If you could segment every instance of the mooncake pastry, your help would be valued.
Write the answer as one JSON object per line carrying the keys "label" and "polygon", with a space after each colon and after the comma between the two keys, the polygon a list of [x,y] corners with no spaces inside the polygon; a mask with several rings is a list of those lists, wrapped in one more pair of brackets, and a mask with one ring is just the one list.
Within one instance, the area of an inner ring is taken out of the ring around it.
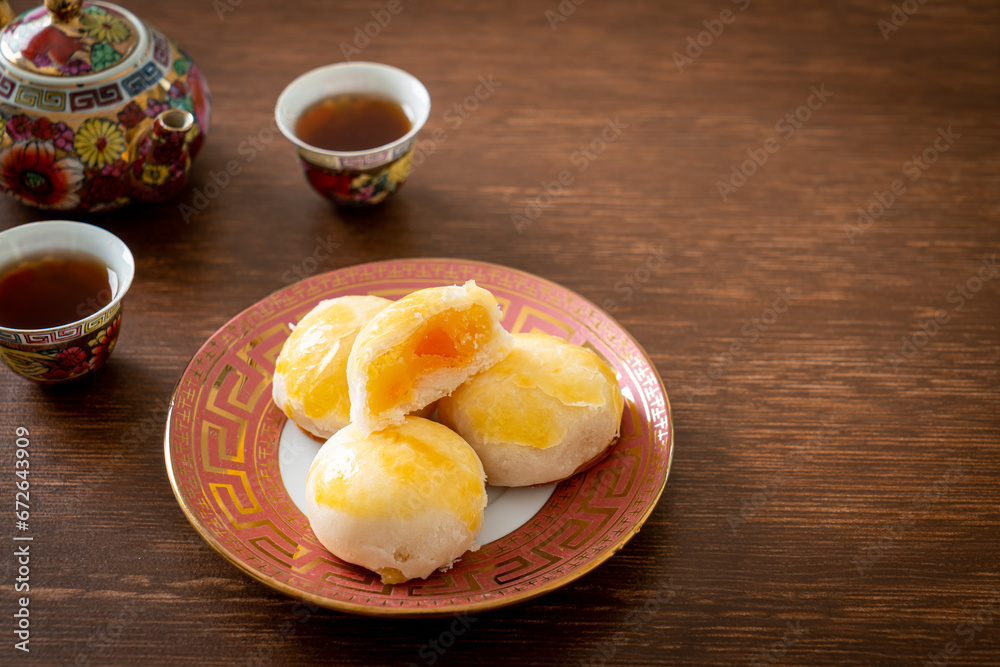
{"label": "mooncake pastry", "polygon": [[337,433],[320,449],[309,471],[306,484],[305,513],[317,538],[331,553],[344,560],[377,572],[385,583],[400,583],[413,578],[425,578],[439,568],[447,567],[468,550],[478,550],[475,540],[482,526],[487,499],[482,466],[474,451],[460,436],[439,423],[409,415],[402,424],[365,435],[353,423]]}
{"label": "mooncake pastry", "polygon": [[302,429],[325,440],[350,423],[350,404],[346,372],[348,356],[358,332],[379,312],[391,304],[390,300],[374,296],[345,296],[321,302],[301,319],[285,343],[277,359],[272,394],[275,404]]}
{"label": "mooncake pastry", "polygon": [[351,407],[351,421],[364,433],[401,423],[405,415],[423,408],[451,392],[470,377],[490,367],[505,357],[512,347],[512,338],[500,325],[501,309],[492,294],[470,281],[461,286],[436,287],[416,291],[400,299],[384,309],[362,328],[354,342],[347,364],[347,374]]}
{"label": "mooncake pastry", "polygon": [[560,481],[600,461],[615,443],[619,435],[624,403],[619,384],[612,370],[593,352],[550,334],[513,334],[514,349],[506,358],[488,370],[475,376],[437,404],[440,421],[458,433],[476,450],[482,462],[490,484],[501,486],[528,486]]}

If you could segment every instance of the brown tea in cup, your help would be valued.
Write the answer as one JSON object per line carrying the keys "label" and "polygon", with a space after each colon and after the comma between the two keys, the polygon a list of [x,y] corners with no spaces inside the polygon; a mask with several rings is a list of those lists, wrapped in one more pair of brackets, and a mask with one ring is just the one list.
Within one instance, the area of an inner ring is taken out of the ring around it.
{"label": "brown tea in cup", "polygon": [[30,257],[0,269],[0,325],[11,329],[30,330],[48,329],[68,324],[92,315],[112,302],[118,286],[118,277],[112,269],[96,258],[83,254],[54,256],[50,255]]}
{"label": "brown tea in cup", "polygon": [[322,99],[306,108],[296,122],[294,130],[297,138],[319,149],[346,152],[368,150],[391,143],[405,135],[412,127],[412,123],[399,103],[392,99],[370,94],[339,94]]}

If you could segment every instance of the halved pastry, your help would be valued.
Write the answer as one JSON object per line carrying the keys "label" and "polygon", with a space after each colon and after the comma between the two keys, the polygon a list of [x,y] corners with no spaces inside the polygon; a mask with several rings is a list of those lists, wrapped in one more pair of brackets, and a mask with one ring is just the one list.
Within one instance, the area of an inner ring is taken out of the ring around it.
{"label": "halved pastry", "polygon": [[439,568],[447,567],[468,550],[480,548],[474,542],[482,527],[487,499],[482,466],[474,451],[460,436],[439,423],[409,415],[403,424],[365,435],[353,423],[340,431],[321,448],[309,471],[306,484],[305,513],[317,538],[331,553],[344,560],[380,573],[383,583],[401,583],[411,578],[425,578]]}
{"label": "halved pastry", "polygon": [[358,332],[379,312],[391,304],[390,300],[374,296],[345,296],[320,302],[300,320],[282,348],[277,360],[272,393],[275,404],[301,428],[323,439],[327,439],[350,422],[350,404],[346,372],[348,356]]}
{"label": "halved pastry", "polygon": [[436,287],[416,291],[398,300],[376,315],[358,334],[348,360],[347,374],[351,406],[351,421],[364,433],[401,423],[405,415],[420,409],[448,394],[473,375],[490,367],[505,357],[512,347],[512,338],[500,324],[500,308],[491,293],[468,280],[463,286]]}
{"label": "halved pastry", "polygon": [[458,432],[476,451],[482,462],[490,484],[501,486],[529,486],[560,481],[600,461],[615,443],[619,435],[624,403],[619,384],[613,372],[597,355],[586,349],[550,334],[513,334],[515,348],[504,360],[468,381],[438,404],[438,414],[442,423]]}

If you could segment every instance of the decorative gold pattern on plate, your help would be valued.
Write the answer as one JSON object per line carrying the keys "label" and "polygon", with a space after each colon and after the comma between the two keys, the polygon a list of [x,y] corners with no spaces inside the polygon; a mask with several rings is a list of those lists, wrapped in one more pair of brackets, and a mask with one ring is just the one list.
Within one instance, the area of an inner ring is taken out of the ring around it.
{"label": "decorative gold pattern on plate", "polygon": [[[494,265],[461,260],[421,259],[382,262],[347,268],[305,280],[276,293],[237,316],[210,338],[194,357],[175,388],[165,439],[166,466],[176,497],[191,522],[212,547],[247,574],[282,592],[332,609],[361,614],[415,616],[486,610],[533,598],[575,580],[614,554],[635,534],[652,511],[666,483],[673,451],[669,404],[656,370],[636,342],[603,311],[570,291],[529,274]],[[617,373],[628,398],[619,442],[609,456],[595,467],[560,484],[544,507],[521,528],[463,557],[450,571],[400,585],[383,585],[375,574],[335,558],[321,546],[282,483],[278,463],[278,442],[286,418],[270,399],[271,377],[278,352],[289,334],[289,327],[322,299],[349,294],[374,294],[395,297],[426,286],[460,283],[472,278],[494,293],[504,306],[504,324],[512,331],[545,331],[590,348],[607,360]]]}

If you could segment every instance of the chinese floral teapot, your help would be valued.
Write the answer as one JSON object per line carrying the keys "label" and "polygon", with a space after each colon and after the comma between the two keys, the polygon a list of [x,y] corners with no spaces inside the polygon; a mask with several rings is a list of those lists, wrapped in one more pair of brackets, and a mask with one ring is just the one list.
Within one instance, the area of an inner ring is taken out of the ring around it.
{"label": "chinese floral teapot", "polygon": [[103,1],[46,0],[44,4],[15,18],[7,0],[0,1],[0,141],[0,190],[31,206],[46,209],[97,211],[114,209],[135,201],[159,202],[178,193],[184,187],[190,167],[209,129],[210,95],[200,71],[175,43],[125,9]]}

